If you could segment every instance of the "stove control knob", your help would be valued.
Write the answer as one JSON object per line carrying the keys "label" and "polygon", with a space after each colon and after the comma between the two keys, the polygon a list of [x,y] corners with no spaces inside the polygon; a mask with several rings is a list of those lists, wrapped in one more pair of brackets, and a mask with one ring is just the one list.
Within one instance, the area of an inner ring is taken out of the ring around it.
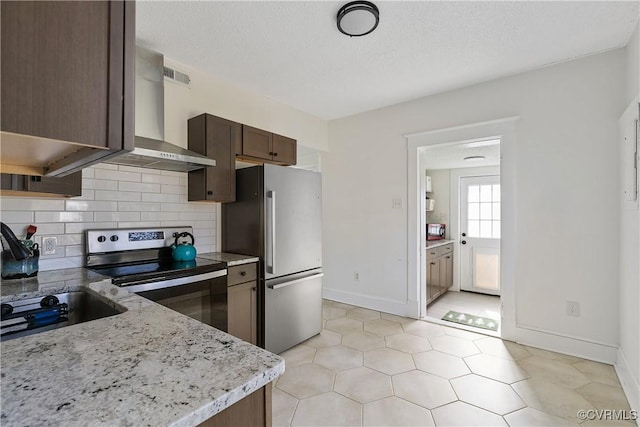
{"label": "stove control knob", "polygon": [[118,241],[118,237],[117,235],[113,235],[110,237],[110,241],[113,242],[114,242]]}
{"label": "stove control knob", "polygon": [[102,243],[106,241],[106,237],[103,235],[102,235],[97,238],[98,242]]}

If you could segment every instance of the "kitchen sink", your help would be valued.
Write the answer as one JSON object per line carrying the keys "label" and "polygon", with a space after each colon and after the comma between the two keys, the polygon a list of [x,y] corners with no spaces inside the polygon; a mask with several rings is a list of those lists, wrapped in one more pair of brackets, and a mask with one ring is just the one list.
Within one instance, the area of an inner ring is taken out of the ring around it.
{"label": "kitchen sink", "polygon": [[1,332],[0,341],[4,341],[89,321],[112,316],[126,311],[125,309],[116,307],[111,305],[92,293],[84,291],[74,291],[65,293],[55,294],[11,302],[2,304],[2,318],[0,332]]}

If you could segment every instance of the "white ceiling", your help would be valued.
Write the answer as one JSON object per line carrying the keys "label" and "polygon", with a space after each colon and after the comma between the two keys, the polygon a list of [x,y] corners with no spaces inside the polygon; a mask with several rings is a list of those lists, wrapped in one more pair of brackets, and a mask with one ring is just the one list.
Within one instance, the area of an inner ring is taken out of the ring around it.
{"label": "white ceiling", "polygon": [[336,13],[346,1],[138,1],[137,6],[137,37],[140,44],[158,51],[171,59],[206,71],[220,78],[325,119],[334,119],[521,72],[554,63],[626,45],[638,20],[639,0],[622,2],[606,1],[591,2],[577,1],[375,1],[380,11],[380,26],[368,36],[351,38],[340,33],[336,27]]}
{"label": "white ceiling", "polygon": [[[453,169],[490,166],[500,166],[500,140],[486,140],[486,141],[446,144],[422,147],[419,148],[421,163],[426,170]],[[481,156],[485,159],[470,161],[463,160],[466,157],[471,157],[474,156]]]}

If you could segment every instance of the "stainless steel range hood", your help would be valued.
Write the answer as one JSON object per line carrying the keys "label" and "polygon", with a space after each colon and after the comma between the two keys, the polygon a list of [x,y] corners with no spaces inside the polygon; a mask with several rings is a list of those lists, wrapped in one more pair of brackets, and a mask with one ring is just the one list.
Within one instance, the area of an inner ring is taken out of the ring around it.
{"label": "stainless steel range hood", "polygon": [[215,160],[164,141],[164,66],[163,55],[158,53],[138,46],[136,52],[135,110],[135,147],[133,151],[111,158],[106,163],[172,171],[190,171],[217,165]]}

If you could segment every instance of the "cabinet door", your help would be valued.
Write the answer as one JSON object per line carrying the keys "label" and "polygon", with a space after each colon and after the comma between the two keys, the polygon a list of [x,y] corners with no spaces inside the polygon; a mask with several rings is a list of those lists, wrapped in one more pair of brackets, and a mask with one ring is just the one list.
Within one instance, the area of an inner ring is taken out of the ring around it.
{"label": "cabinet door", "polygon": [[253,281],[228,287],[228,333],[255,345],[257,341],[257,283]]}
{"label": "cabinet door", "polygon": [[133,149],[133,103],[135,2],[101,1],[82,2],[64,1],[37,2],[23,1],[3,1],[1,5],[2,36],[1,41],[2,131],[44,138],[47,143],[36,142],[42,150],[41,157],[48,153],[60,153],[51,147],[70,142],[81,145],[71,147],[66,159],[54,158],[65,165],[83,164],[83,160],[93,163],[115,151]]}
{"label": "cabinet door", "polygon": [[235,154],[236,146],[242,138],[241,124],[207,114],[204,114],[193,118],[188,121],[188,146],[190,150],[216,160],[216,166],[189,172],[188,191],[188,200],[193,201],[200,201],[204,200],[220,202],[235,202]]}
{"label": "cabinet door", "polygon": [[259,129],[244,125],[242,125],[242,155],[267,160],[272,160],[272,133]]}
{"label": "cabinet door", "polygon": [[442,293],[446,292],[448,289],[452,287],[453,283],[453,255],[454,254],[450,253],[442,257],[442,263],[443,271],[441,272],[442,276]]}
{"label": "cabinet door", "polygon": [[427,295],[430,296],[430,300],[432,300],[439,296],[441,287],[440,282],[440,259],[438,258],[428,260],[427,271]]}
{"label": "cabinet door", "polygon": [[274,162],[285,165],[295,165],[297,160],[297,143],[294,139],[275,134],[273,134],[272,147],[272,156]]}

